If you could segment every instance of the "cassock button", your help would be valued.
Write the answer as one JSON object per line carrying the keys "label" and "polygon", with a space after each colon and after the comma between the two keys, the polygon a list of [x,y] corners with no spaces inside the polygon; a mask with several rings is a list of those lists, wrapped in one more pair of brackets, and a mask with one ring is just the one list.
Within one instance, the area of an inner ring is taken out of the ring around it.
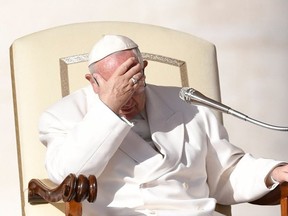
{"label": "cassock button", "polygon": [[153,214],[153,216],[158,214],[154,211],[153,210],[149,210],[148,214],[152,216]]}
{"label": "cassock button", "polygon": [[183,188],[188,189],[189,187],[189,185],[185,182],[181,185],[183,185]]}

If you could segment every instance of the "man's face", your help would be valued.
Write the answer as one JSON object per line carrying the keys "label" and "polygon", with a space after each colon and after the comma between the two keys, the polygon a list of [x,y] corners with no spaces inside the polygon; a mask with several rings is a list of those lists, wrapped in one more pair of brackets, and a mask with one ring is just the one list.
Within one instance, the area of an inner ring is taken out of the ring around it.
{"label": "man's face", "polygon": [[[133,51],[131,50],[125,50],[127,51],[123,51],[115,53],[109,56],[108,56],[95,65],[96,69],[101,76],[107,81],[119,66],[125,62],[125,61],[131,57],[135,57],[137,60],[137,57]],[[142,111],[144,110],[145,106],[146,98],[144,85],[142,88],[138,89],[128,101],[123,105],[119,111],[119,115],[122,116],[126,117],[128,120],[131,119]],[[144,68],[141,69],[144,70]]]}

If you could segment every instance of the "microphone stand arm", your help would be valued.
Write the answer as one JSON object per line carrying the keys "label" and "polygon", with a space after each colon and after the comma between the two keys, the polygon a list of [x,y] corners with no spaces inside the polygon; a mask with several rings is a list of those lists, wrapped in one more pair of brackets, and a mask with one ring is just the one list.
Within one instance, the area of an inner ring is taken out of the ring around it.
{"label": "microphone stand arm", "polygon": [[243,120],[254,124],[259,126],[274,130],[281,131],[288,131],[288,127],[284,127],[278,126],[273,125],[262,122],[249,117],[237,111],[230,108],[231,109],[227,110],[227,113],[239,118]]}
{"label": "microphone stand arm", "polygon": [[262,122],[249,117],[248,116],[229,107],[217,101],[213,100],[209,98],[197,91],[191,88],[187,88],[184,95],[182,91],[180,94],[180,98],[184,99],[187,103],[188,102],[200,105],[205,105],[218,111],[220,111],[231,115],[243,120],[254,124],[263,127],[274,130],[281,131],[288,131],[288,127],[284,127],[278,126],[273,125]]}

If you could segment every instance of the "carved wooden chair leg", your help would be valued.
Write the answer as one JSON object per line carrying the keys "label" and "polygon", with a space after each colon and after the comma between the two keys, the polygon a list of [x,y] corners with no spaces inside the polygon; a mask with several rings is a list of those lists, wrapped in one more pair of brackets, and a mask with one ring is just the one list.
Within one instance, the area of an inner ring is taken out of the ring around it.
{"label": "carved wooden chair leg", "polygon": [[73,200],[69,202],[66,202],[65,205],[65,216],[82,216],[82,204]]}
{"label": "carved wooden chair leg", "polygon": [[288,216],[288,182],[284,182],[286,183],[282,183],[280,187],[281,187],[281,216]]}

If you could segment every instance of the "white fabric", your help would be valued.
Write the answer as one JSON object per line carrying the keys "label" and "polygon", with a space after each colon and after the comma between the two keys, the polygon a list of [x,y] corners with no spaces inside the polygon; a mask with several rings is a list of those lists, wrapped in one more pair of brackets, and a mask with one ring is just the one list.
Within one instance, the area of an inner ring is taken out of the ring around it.
{"label": "white fabric", "polygon": [[127,37],[126,36],[118,35],[105,35],[94,45],[89,55],[89,60],[88,64],[91,65],[91,64],[100,60],[113,53],[120,51],[131,49],[138,47],[138,45],[133,41]]}
{"label": "white fabric", "polygon": [[208,109],[187,104],[179,99],[178,95],[180,88],[147,85],[146,89],[147,97],[146,111],[153,141],[162,154],[156,151],[132,130],[130,126],[105,106],[94,93],[91,87],[84,88],[65,98],[47,110],[42,116],[40,122],[40,139],[47,147],[46,167],[51,178],[58,183],[69,173],[95,174],[98,178],[98,196],[96,202],[92,204],[84,203],[84,215],[99,215],[103,216],[124,215],[181,215],[189,216],[213,215],[216,202],[223,204],[230,204],[252,200],[260,197],[269,191],[264,182],[267,175],[279,162],[266,159],[256,159],[228,142],[225,129],[217,123],[216,118]]}

